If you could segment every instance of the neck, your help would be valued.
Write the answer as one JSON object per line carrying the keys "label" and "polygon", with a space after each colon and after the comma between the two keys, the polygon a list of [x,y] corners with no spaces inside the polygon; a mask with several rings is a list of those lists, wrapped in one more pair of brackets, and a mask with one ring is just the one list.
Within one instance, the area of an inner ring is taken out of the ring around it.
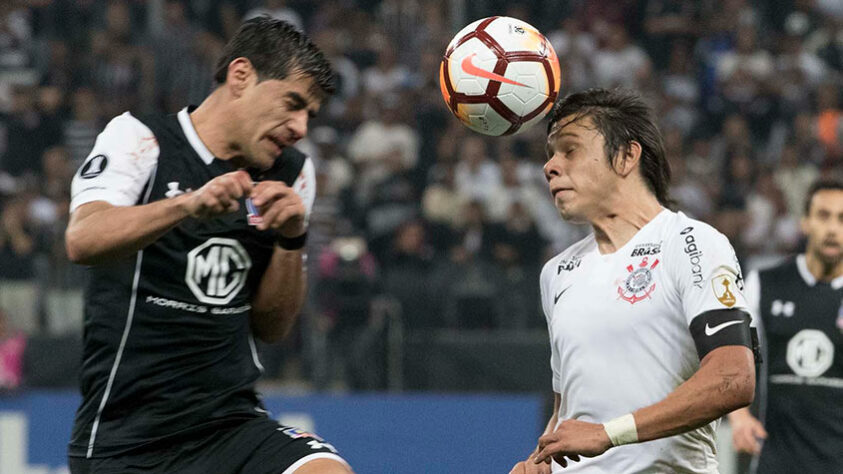
{"label": "neck", "polygon": [[231,137],[233,131],[232,126],[238,122],[228,100],[223,97],[225,90],[221,87],[212,92],[189,116],[200,139],[216,158],[223,160],[233,159],[237,160],[242,159],[242,149]]}
{"label": "neck", "polygon": [[828,263],[819,258],[815,253],[810,251],[806,253],[806,265],[810,273],[815,277],[817,281],[829,283],[830,282],[838,277],[843,276],[843,260],[833,263]]}
{"label": "neck", "polygon": [[615,252],[628,242],[640,229],[658,215],[663,208],[656,198],[649,192],[645,192],[628,194],[619,192],[615,194],[610,206],[604,206],[598,216],[590,220],[600,253],[607,254]]}

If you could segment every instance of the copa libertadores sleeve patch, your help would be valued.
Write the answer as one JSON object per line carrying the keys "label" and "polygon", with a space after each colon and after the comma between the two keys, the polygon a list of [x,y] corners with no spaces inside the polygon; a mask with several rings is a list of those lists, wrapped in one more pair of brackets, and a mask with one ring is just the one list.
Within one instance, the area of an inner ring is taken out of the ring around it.
{"label": "copa libertadores sleeve patch", "polygon": [[729,345],[741,345],[754,350],[753,340],[750,329],[750,315],[744,311],[739,309],[708,310],[696,316],[690,324],[690,329],[700,359],[716,348]]}

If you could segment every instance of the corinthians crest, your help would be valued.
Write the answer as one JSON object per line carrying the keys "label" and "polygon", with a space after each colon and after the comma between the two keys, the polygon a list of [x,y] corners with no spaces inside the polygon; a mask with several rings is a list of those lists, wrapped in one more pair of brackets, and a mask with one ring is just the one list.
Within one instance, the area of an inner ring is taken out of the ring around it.
{"label": "corinthians crest", "polygon": [[648,298],[654,290],[656,285],[653,281],[652,270],[658,265],[659,261],[657,258],[652,264],[649,264],[648,258],[644,257],[637,267],[629,264],[626,268],[628,274],[623,282],[619,282],[618,289],[618,294],[620,298],[633,304]]}

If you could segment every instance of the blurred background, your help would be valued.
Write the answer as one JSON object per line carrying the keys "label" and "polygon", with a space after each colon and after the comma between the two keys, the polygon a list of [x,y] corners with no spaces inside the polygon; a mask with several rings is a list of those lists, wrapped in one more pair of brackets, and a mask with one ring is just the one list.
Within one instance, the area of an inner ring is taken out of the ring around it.
{"label": "blurred background", "polygon": [[[353,459],[370,448],[334,439],[360,430],[393,442],[437,449],[430,436],[399,441],[391,431],[414,416],[447,439],[462,428],[464,447],[460,455],[476,458],[500,450],[493,472],[504,472],[530,451],[549,412],[550,377],[548,340],[537,292],[542,263],[590,231],[560,220],[542,178],[545,130],[542,125],[515,137],[489,138],[472,133],[451,116],[439,93],[438,66],[447,43],[462,26],[487,15],[507,15],[532,23],[549,37],[561,61],[562,95],[590,87],[626,86],[641,91],[656,108],[674,175],[672,193],[682,211],[717,227],[730,238],[746,271],[800,250],[799,219],[807,187],[820,176],[841,175],[843,156],[843,3],[838,0],[618,0],[614,1],[392,0],[5,0],[0,3],[0,472],[60,472],[75,404],[76,374],[80,358],[85,269],[68,263],[63,246],[71,178],[108,120],[121,113],[175,112],[188,103],[198,105],[212,88],[212,68],[223,46],[244,19],[263,14],[287,20],[309,34],[332,60],[340,87],[298,146],[315,160],[319,186],[308,239],[310,296],[295,333],[285,343],[259,348],[266,371],[260,389],[278,397],[278,409],[299,403],[294,419],[313,426]],[[373,405],[348,427],[320,421],[319,409],[342,417],[358,409],[337,401],[360,394]],[[420,467],[358,468],[358,472],[454,472],[430,459]],[[465,413],[474,408],[486,433],[477,434],[478,426],[447,427],[448,413]],[[402,421],[375,425],[384,401],[401,405]],[[496,437],[489,418],[496,418],[517,443]],[[37,415],[41,401],[51,406],[55,416]],[[455,404],[434,420],[438,402]],[[724,472],[732,472],[734,459],[724,455]],[[40,398],[63,397],[58,405]]]}

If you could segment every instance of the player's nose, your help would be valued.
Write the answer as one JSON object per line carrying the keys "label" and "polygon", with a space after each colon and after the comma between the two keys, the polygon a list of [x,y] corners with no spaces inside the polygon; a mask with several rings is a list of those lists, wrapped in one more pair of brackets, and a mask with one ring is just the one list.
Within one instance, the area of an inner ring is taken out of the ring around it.
{"label": "player's nose", "polygon": [[562,174],[561,166],[555,154],[545,163],[543,169],[545,177],[548,182],[554,177]]}
{"label": "player's nose", "polygon": [[294,114],[293,118],[286,124],[291,133],[294,141],[298,141],[306,135],[308,128],[308,113],[305,111],[299,111],[299,113]]}

